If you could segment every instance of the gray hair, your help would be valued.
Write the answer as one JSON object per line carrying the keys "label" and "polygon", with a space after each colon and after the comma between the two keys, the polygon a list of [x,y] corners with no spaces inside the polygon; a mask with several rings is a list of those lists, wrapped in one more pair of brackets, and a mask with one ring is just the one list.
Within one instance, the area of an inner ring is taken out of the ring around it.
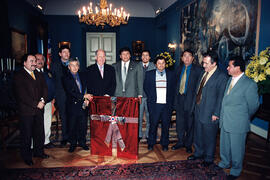
{"label": "gray hair", "polygon": [[95,52],[95,56],[97,56],[98,51],[103,51],[106,57],[106,51],[102,49],[97,49]]}
{"label": "gray hair", "polygon": [[73,57],[69,59],[68,62],[68,63],[73,62],[77,62],[80,67],[80,60],[79,62],[78,57],[73,58],[75,57]]}

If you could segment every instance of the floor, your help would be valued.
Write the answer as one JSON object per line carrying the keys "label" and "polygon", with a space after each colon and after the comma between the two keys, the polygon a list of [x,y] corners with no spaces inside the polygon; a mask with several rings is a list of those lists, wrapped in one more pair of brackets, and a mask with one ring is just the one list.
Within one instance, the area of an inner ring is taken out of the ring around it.
{"label": "floor", "polygon": [[[85,151],[78,147],[73,153],[68,153],[68,146],[63,148],[58,147],[50,149],[46,149],[45,152],[50,155],[50,159],[33,158],[34,164],[31,168],[44,168],[56,167],[79,166],[89,166],[106,165],[117,164],[140,163],[149,163],[153,162],[164,161],[185,160],[190,154],[186,153],[185,149],[181,149],[174,151],[169,148],[169,151],[163,152],[159,144],[155,145],[154,150],[152,151],[148,151],[146,142],[144,140],[139,143],[139,156],[138,160],[133,160],[114,157],[108,156],[104,156],[90,155],[90,151]],[[240,180],[270,179],[270,145],[265,143],[265,140],[251,133],[248,138],[243,171],[239,179]],[[18,148],[10,148],[6,150],[1,150],[0,154],[1,166],[7,168],[30,168],[29,166],[25,165],[20,157]],[[219,144],[217,147],[216,159],[215,162],[219,162]],[[170,147],[174,144],[172,144],[168,147]],[[224,170],[227,172],[229,170]]]}

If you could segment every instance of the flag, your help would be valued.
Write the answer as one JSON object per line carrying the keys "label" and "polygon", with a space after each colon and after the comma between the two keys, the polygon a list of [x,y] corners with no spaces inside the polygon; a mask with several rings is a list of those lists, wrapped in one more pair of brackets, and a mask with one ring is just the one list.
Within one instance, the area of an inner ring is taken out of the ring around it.
{"label": "flag", "polygon": [[99,96],[95,96],[90,104],[91,120],[90,126],[91,142],[91,155],[114,156],[127,158],[132,159],[138,159],[138,124],[139,106],[139,102],[138,98],[112,97]]}
{"label": "flag", "polygon": [[51,40],[49,37],[48,41],[48,45],[47,56],[47,69],[50,69],[50,65],[52,61],[51,47]]}

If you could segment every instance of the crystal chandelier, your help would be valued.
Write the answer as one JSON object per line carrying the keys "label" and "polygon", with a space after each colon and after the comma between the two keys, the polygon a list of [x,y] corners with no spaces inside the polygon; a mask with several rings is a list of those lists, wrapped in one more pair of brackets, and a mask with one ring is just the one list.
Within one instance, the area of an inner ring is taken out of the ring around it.
{"label": "crystal chandelier", "polygon": [[78,14],[80,23],[85,23],[89,25],[103,26],[102,27],[103,29],[106,24],[107,24],[113,27],[116,26],[118,26],[122,24],[127,24],[130,14],[125,12],[123,9],[123,7],[121,7],[121,9],[114,8],[114,11],[112,8],[112,4],[108,5],[110,6],[108,8],[107,0],[100,0],[100,1],[99,9],[96,5],[95,9],[95,13],[92,8],[92,1],[88,7],[84,6],[83,6],[81,10],[78,11]]}

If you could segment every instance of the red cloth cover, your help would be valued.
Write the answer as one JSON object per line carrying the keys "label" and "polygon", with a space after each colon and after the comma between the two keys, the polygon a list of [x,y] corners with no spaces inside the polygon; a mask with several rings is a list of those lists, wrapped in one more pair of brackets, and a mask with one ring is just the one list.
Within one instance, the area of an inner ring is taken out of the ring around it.
{"label": "red cloth cover", "polygon": [[[90,104],[91,120],[90,128],[91,140],[91,154],[93,155],[112,156],[112,147],[117,147],[117,157],[121,157],[133,159],[138,159],[138,128],[139,102],[138,98],[112,97],[94,96],[93,100]],[[107,142],[109,147],[104,143]],[[122,152],[121,147],[123,150]]]}

